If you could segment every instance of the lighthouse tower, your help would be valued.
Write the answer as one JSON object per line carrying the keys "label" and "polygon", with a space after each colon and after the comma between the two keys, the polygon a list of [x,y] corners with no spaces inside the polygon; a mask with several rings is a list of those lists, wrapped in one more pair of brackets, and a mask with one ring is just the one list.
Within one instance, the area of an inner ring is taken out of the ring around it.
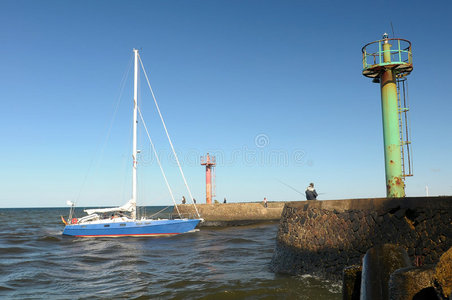
{"label": "lighthouse tower", "polygon": [[[214,196],[215,190],[215,168],[216,164],[215,160],[216,160],[215,156],[210,156],[208,152],[207,155],[201,157],[201,165],[205,165],[206,167],[206,203],[211,205],[212,201],[212,196]],[[213,181],[213,186],[212,184]]]}
{"label": "lighthouse tower", "polygon": [[395,38],[390,38],[385,32],[383,39],[366,44],[362,49],[363,68],[362,73],[365,77],[373,78],[373,82],[380,83],[384,145],[386,184],[387,198],[405,197],[405,178],[412,175],[412,163],[410,149],[410,132],[408,124],[408,109],[407,77],[413,69],[411,43],[407,40]]}

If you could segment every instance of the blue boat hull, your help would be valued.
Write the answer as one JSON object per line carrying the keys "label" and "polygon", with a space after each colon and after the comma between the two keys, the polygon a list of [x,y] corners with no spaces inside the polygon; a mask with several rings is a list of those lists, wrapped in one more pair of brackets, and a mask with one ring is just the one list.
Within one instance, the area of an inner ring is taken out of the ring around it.
{"label": "blue boat hull", "polygon": [[115,222],[91,224],[82,224],[66,225],[63,232],[64,235],[79,237],[108,237],[131,236],[147,236],[174,235],[184,233],[195,229],[195,228],[200,221],[199,219],[176,219],[174,220],[149,220],[130,222]]}

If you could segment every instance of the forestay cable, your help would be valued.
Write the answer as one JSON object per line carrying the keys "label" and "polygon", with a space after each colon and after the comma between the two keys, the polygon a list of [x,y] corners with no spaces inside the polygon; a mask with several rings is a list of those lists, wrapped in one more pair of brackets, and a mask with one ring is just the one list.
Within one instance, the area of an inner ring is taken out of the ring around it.
{"label": "forestay cable", "polygon": [[188,185],[182,169],[177,155],[174,148],[171,140],[165,123],[160,110],[154,94],[153,90],[151,86],[146,72],[140,56],[138,56],[140,61],[141,66],[149,87],[152,96],[157,110],[158,112],[164,128],[170,145],[174,155],[179,168],[181,174],[188,192],[191,200],[192,200],[195,210],[200,219],[200,215],[198,211],[195,203],[194,203],[192,194]]}

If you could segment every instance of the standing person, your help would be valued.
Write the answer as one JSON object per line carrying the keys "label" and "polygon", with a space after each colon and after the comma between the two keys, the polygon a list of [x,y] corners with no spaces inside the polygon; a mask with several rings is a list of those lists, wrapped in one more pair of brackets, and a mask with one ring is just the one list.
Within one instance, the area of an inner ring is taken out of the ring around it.
{"label": "standing person", "polygon": [[226,203],[226,199],[225,197],[223,203],[225,204]]}
{"label": "standing person", "polygon": [[186,200],[184,196],[182,196],[182,204],[186,204]]}
{"label": "standing person", "polygon": [[266,197],[264,197],[264,202],[263,200],[264,206],[266,209],[268,206]]}
{"label": "standing person", "polygon": [[307,201],[308,200],[316,200],[316,198],[318,195],[314,187],[314,183],[310,183],[305,192]]}
{"label": "standing person", "polygon": [[196,200],[197,199],[193,198],[193,203],[196,204]]}

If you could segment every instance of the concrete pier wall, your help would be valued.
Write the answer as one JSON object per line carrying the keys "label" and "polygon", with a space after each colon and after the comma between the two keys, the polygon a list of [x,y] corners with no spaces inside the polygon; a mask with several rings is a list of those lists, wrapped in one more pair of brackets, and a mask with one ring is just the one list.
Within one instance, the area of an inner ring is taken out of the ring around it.
{"label": "concrete pier wall", "polygon": [[401,245],[407,250],[408,254],[414,265],[436,263],[441,255],[452,245],[451,217],[452,213],[452,196],[443,197],[426,197],[389,199],[385,198],[290,202],[286,204],[282,213],[277,238],[276,246],[272,262],[272,269],[277,272],[292,274],[312,274],[336,280],[340,279],[344,266],[360,265],[363,257],[368,249],[380,244],[391,243]]}
{"label": "concrete pier wall", "polygon": [[[206,221],[200,224],[200,226],[231,226],[251,224],[260,222],[271,221],[279,221],[283,210],[285,202],[269,202],[266,209],[262,203],[229,203],[223,204],[224,203],[213,204],[196,204],[197,208],[201,216]],[[187,204],[181,204],[177,206],[183,216],[191,215],[195,215],[195,210],[193,205]],[[176,213],[176,209],[174,209],[174,213]]]}

